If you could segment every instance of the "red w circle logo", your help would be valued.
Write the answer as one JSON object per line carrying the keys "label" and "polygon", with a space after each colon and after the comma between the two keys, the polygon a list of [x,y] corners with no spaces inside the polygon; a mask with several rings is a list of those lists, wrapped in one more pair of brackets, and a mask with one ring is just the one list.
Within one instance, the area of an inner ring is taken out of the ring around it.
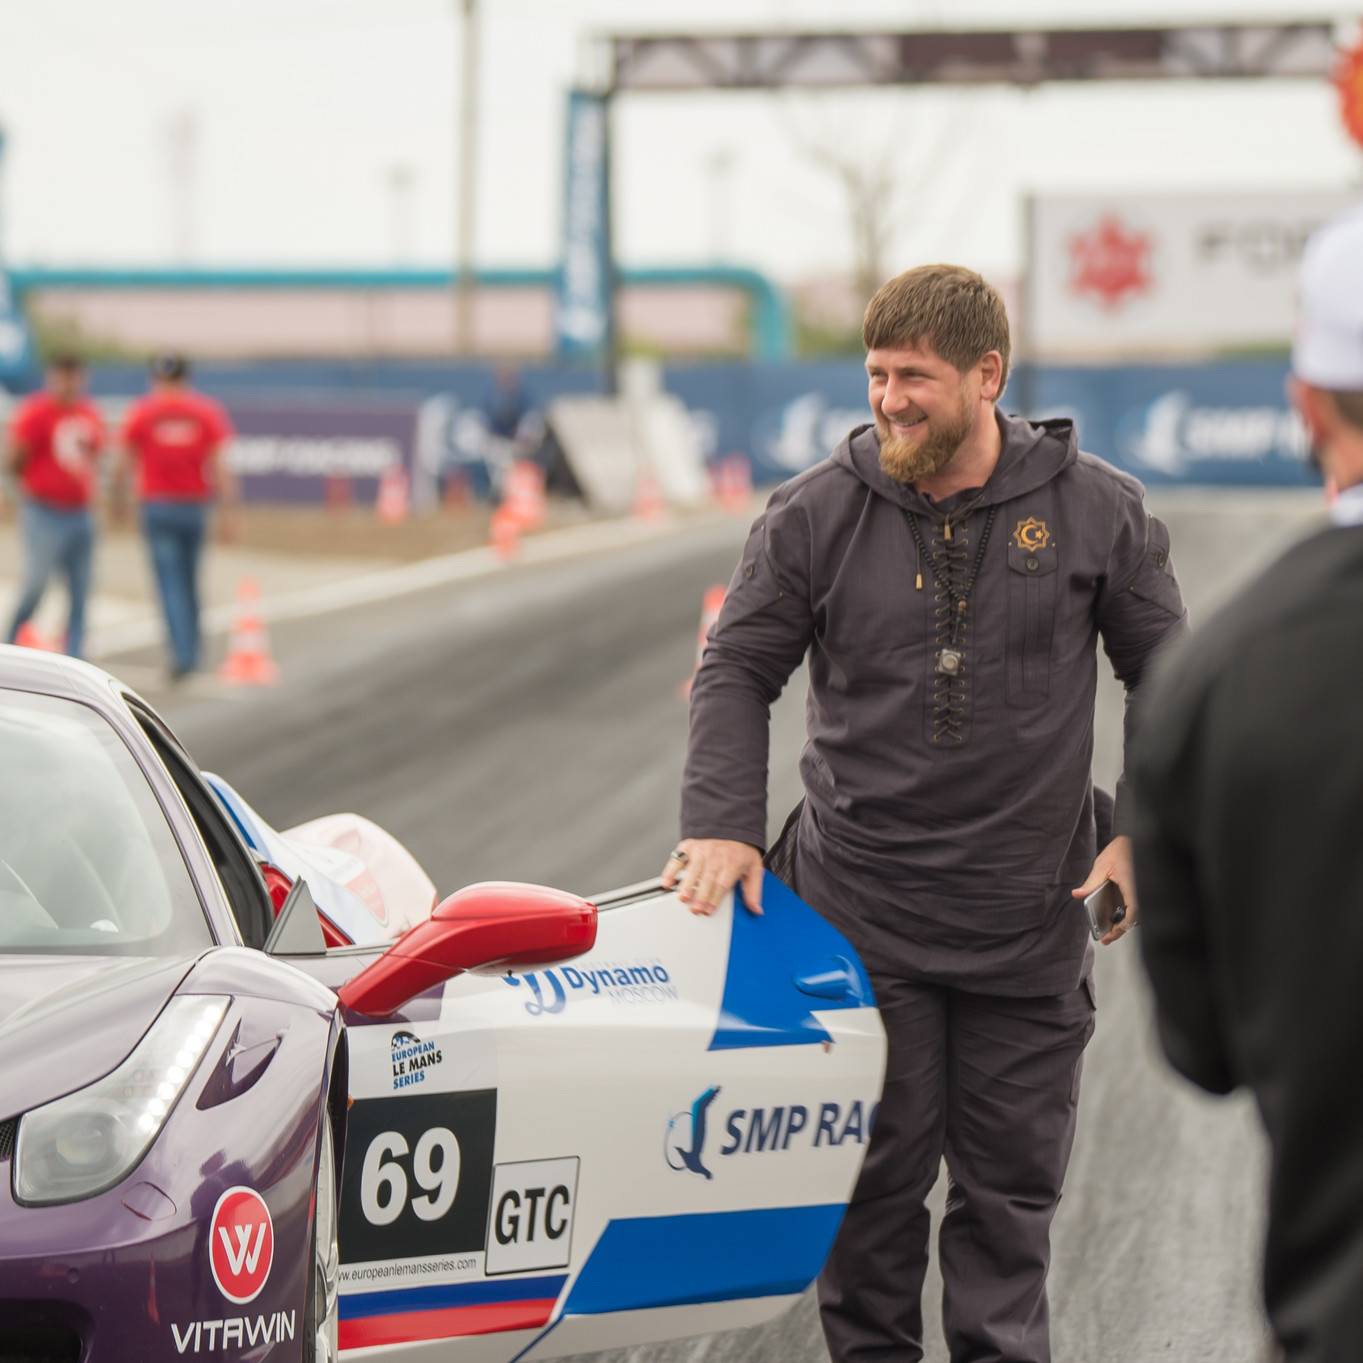
{"label": "red w circle logo", "polygon": [[210,1264],[213,1277],[220,1291],[230,1302],[240,1305],[250,1302],[261,1292],[268,1278],[273,1258],[273,1226],[267,1206],[258,1193],[239,1185],[224,1192],[216,1204],[210,1226]]}

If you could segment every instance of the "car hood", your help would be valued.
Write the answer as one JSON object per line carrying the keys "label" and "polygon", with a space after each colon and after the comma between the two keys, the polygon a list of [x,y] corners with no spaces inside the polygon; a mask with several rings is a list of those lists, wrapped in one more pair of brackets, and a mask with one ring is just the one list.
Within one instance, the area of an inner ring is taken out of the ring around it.
{"label": "car hood", "polygon": [[82,1088],[111,1071],[127,1056],[194,965],[198,952],[171,957],[55,956],[0,956],[0,1121]]}

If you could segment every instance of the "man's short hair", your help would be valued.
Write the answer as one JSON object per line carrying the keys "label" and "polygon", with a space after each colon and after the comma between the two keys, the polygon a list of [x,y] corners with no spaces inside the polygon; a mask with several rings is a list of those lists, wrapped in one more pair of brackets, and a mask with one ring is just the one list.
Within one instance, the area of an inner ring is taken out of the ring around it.
{"label": "man's short hair", "polygon": [[153,378],[167,382],[182,382],[188,378],[190,371],[190,364],[186,357],[177,353],[166,353],[155,356],[150,363],[150,372]]}
{"label": "man's short hair", "polygon": [[974,367],[991,349],[1002,356],[1001,392],[1007,380],[1010,362],[1010,334],[1006,309],[998,292],[978,274],[961,266],[937,264],[921,266],[904,272],[882,285],[869,302],[863,320],[863,340],[867,350],[930,346],[935,353],[962,372]]}
{"label": "man's short hair", "polygon": [[84,372],[85,364],[81,356],[71,351],[59,351],[50,356],[46,363],[45,369],[67,373]]}

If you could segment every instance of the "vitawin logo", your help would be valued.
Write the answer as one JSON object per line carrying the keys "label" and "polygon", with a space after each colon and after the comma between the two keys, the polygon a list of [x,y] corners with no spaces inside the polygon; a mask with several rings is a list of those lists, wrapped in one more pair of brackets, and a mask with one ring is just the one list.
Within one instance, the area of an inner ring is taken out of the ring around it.
{"label": "vitawin logo", "polygon": [[273,1227],[268,1208],[258,1193],[248,1187],[238,1186],[225,1191],[217,1202],[210,1225],[210,1265],[213,1278],[224,1297],[234,1304],[244,1305],[259,1295],[269,1275],[273,1254]]}
{"label": "vitawin logo", "polygon": [[1035,517],[1030,517],[1018,523],[1013,533],[1013,542],[1020,549],[1033,553],[1048,547],[1051,542],[1051,534],[1045,522]]}

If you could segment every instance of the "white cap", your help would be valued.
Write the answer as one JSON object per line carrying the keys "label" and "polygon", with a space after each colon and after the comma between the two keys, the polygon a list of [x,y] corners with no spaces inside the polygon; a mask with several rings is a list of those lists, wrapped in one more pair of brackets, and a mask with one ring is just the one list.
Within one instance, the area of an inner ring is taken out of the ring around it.
{"label": "white cap", "polygon": [[1363,391],[1363,208],[1358,208],[1315,232],[1306,246],[1301,267],[1299,315],[1291,365],[1297,377],[1317,387],[1342,391]]}

